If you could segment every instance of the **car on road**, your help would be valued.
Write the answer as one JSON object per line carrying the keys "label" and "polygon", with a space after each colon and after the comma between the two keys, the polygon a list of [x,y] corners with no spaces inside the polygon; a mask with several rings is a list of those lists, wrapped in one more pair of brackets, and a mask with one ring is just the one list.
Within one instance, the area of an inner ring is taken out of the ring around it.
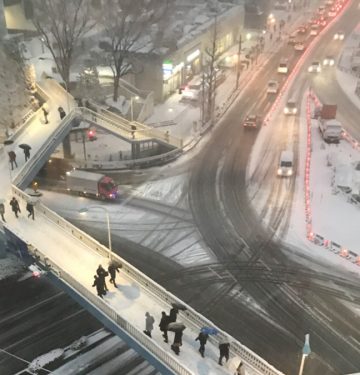
{"label": "car on road", "polygon": [[293,175],[293,161],[294,157],[293,152],[288,150],[285,150],[281,152],[280,159],[277,171],[277,175],[280,177],[289,177]]}
{"label": "car on road", "polygon": [[335,17],[337,13],[336,9],[335,8],[331,8],[328,12],[328,16],[331,17]]}
{"label": "car on road", "polygon": [[321,65],[319,61],[314,61],[308,68],[308,72],[313,73],[320,73],[321,71]]}
{"label": "car on road", "polygon": [[307,30],[308,32],[308,27],[305,25],[301,25],[298,29],[298,31],[297,29],[298,34],[306,34]]}
{"label": "car on road", "polygon": [[319,24],[317,23],[315,23],[311,25],[310,31],[310,35],[313,36],[317,36],[319,31]]}
{"label": "car on road", "polygon": [[339,31],[335,33],[333,39],[336,40],[344,40],[345,36],[344,32],[340,31]]}
{"label": "car on road", "polygon": [[277,94],[279,89],[279,85],[278,81],[274,80],[270,80],[268,83],[267,88],[267,94]]}
{"label": "car on road", "polygon": [[248,115],[247,115],[243,123],[244,128],[251,128],[255,129],[259,126],[260,126],[261,121],[259,116],[254,114],[250,114]]}
{"label": "car on road", "polygon": [[298,110],[297,109],[296,101],[293,99],[289,99],[286,104],[284,108],[284,114],[287,115],[296,115]]}
{"label": "car on road", "polygon": [[335,58],[332,56],[326,56],[323,61],[323,66],[334,66],[335,62]]}
{"label": "car on road", "polygon": [[288,65],[288,59],[281,59],[279,65],[277,69],[277,72],[283,74],[287,74],[289,70]]}
{"label": "car on road", "polygon": [[294,50],[302,52],[303,50],[304,52],[305,47],[304,43],[301,42],[297,42],[294,46]]}

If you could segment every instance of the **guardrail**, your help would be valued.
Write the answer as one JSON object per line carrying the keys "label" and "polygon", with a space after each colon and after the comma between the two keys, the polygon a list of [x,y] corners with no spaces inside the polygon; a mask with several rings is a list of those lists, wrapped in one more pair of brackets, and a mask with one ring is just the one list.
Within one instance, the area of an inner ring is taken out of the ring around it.
{"label": "guardrail", "polygon": [[[186,312],[180,312],[180,316],[184,322],[195,330],[199,331],[201,327],[208,326],[216,327],[213,323],[198,313],[191,307],[187,305],[165,289],[116,254],[111,253],[111,258],[120,262],[123,266],[122,270],[127,276],[135,281],[141,288],[143,292],[158,300],[162,305],[170,307],[172,303],[181,303],[187,307]],[[104,246],[87,234],[82,231],[42,204],[38,202],[35,207],[36,212],[42,214],[58,226],[68,234],[80,241],[92,250],[105,257],[110,256],[110,251]],[[230,336],[224,333],[219,329],[220,334],[209,339],[217,346],[224,337],[231,337],[231,355],[238,356],[250,367],[259,374],[266,375],[284,375],[259,356]],[[11,186],[13,194],[21,199],[26,201],[29,196],[15,186]]]}

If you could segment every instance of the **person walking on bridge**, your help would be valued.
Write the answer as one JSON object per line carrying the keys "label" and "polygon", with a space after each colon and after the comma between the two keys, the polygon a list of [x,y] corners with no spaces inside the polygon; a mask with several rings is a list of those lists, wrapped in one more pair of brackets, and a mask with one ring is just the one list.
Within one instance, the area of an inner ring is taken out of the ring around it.
{"label": "person walking on bridge", "polygon": [[103,295],[106,295],[106,293],[103,287],[103,283],[102,283],[97,275],[94,275],[94,281],[92,286],[95,287],[96,287],[97,293],[98,296],[103,299]]}
{"label": "person walking on bridge", "polygon": [[120,268],[122,268],[122,265],[118,263],[112,262],[111,262],[108,267],[108,271],[110,275],[110,283],[114,283],[113,284],[116,289],[117,287],[115,280],[116,276],[116,272],[120,273]]}
{"label": "person walking on bridge", "polygon": [[167,315],[166,315],[165,311],[162,311],[162,316],[159,325],[160,330],[163,332],[164,342],[167,343],[168,343],[168,336],[167,334],[168,330],[168,325],[170,322],[170,317]]}
{"label": "person walking on bridge", "polygon": [[10,205],[16,217],[17,219],[18,217],[18,213],[22,213],[21,212],[18,200],[17,200],[14,196],[10,202]]}
{"label": "person walking on bridge", "polygon": [[14,163],[16,168],[18,167],[16,160],[16,153],[12,150],[8,152],[9,160],[9,161],[11,165],[11,170],[15,169],[14,168]]}
{"label": "person walking on bridge", "polygon": [[105,292],[109,291],[108,290],[105,279],[109,274],[102,266],[101,264],[100,264],[96,272],[98,276],[100,281],[103,285]]}
{"label": "person walking on bridge", "polygon": [[209,336],[208,334],[201,331],[198,336],[195,340],[195,341],[199,341],[200,345],[199,351],[202,357],[204,358],[205,346],[207,342],[207,340]]}
{"label": "person walking on bridge", "polygon": [[143,332],[148,336],[151,338],[152,337],[151,334],[155,320],[153,316],[151,316],[149,312],[146,312],[145,317],[146,317],[145,322],[145,330]]}
{"label": "person walking on bridge", "polygon": [[0,214],[3,221],[6,222],[4,215],[5,213],[5,206],[3,202],[1,200],[0,205]]}
{"label": "person walking on bridge", "polygon": [[26,210],[28,211],[28,217],[29,219],[31,215],[33,220],[34,220],[34,206],[32,202],[28,202],[26,206]]}

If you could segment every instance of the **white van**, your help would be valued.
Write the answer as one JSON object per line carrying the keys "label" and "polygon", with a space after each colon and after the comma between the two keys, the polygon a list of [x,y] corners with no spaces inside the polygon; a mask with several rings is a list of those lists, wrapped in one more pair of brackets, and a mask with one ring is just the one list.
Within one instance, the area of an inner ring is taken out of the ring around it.
{"label": "white van", "polygon": [[293,172],[293,152],[288,150],[281,152],[278,170],[277,171],[277,175],[281,177],[287,177],[292,176]]}
{"label": "white van", "polygon": [[277,72],[283,74],[287,74],[288,72],[288,59],[281,59],[278,67]]}

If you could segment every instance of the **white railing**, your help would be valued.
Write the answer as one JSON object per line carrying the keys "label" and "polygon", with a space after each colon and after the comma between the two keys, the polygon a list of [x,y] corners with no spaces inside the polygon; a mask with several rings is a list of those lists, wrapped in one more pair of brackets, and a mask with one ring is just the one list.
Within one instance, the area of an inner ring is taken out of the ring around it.
{"label": "white railing", "polygon": [[[187,310],[180,313],[181,319],[188,325],[198,332],[202,327],[207,326],[217,327],[213,323],[194,310],[165,289],[116,254],[112,253],[111,257],[119,261],[123,266],[122,271],[139,285],[144,293],[149,294],[154,297],[163,305],[170,307],[172,303],[180,303],[186,306]],[[102,256],[108,257],[110,253],[108,249],[90,236],[82,231],[42,204],[38,202],[35,208],[37,212],[42,214],[71,236],[79,240],[88,247]],[[233,338],[231,338],[231,355],[239,357],[250,367],[259,374],[266,375],[284,375],[259,356]],[[28,197],[26,194],[15,186],[12,189],[13,194],[21,199],[26,201]],[[220,334],[209,339],[217,346],[224,336],[231,337],[219,329]],[[94,293],[93,298],[97,299]],[[87,294],[91,292],[86,290]],[[55,269],[58,266],[54,265]]]}

